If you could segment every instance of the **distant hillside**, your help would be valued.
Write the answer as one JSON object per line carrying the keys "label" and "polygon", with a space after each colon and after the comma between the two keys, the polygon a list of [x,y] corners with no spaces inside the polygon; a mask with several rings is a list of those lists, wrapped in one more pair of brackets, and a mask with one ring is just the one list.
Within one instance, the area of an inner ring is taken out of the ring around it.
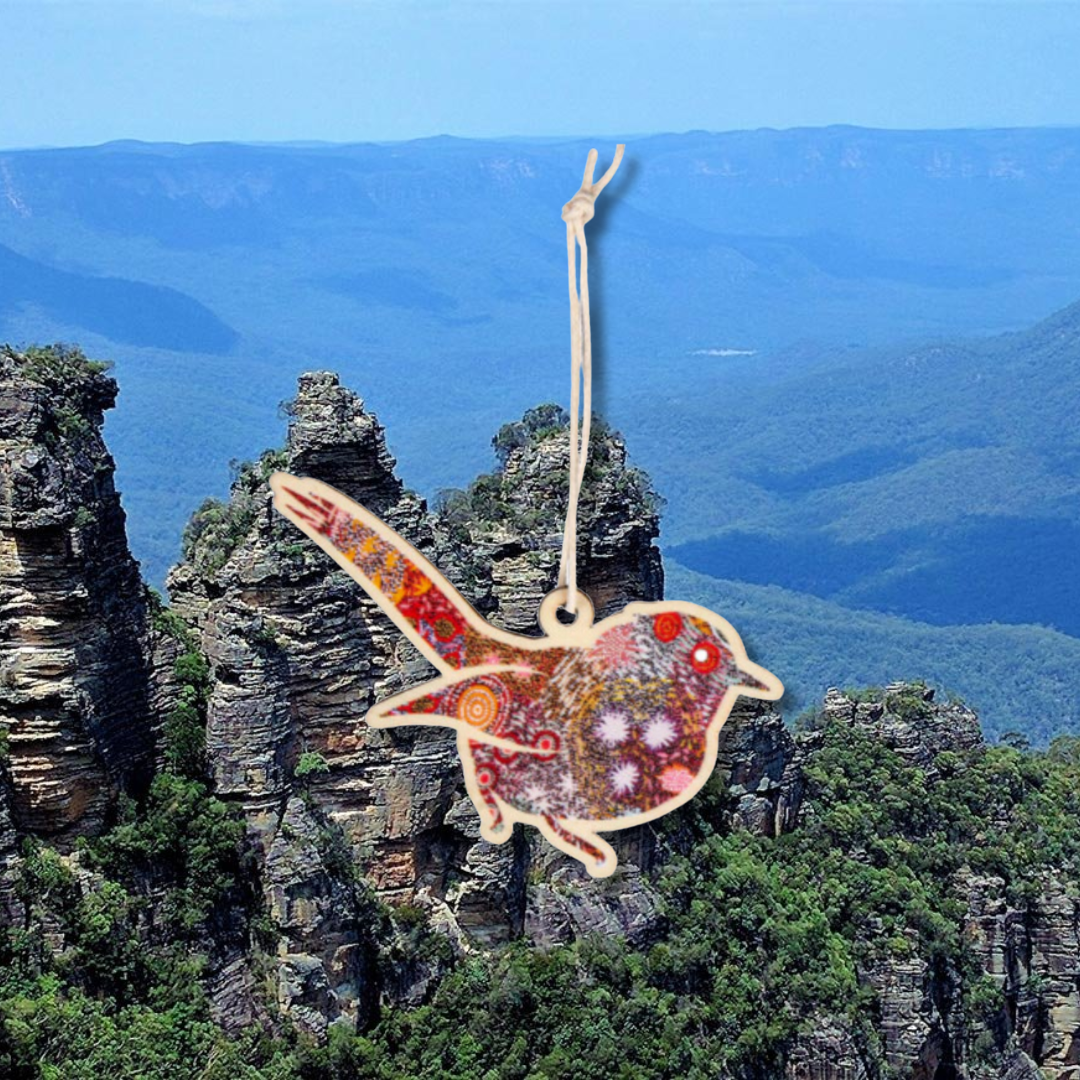
{"label": "distant hillside", "polygon": [[[116,359],[125,389],[108,434],[117,454],[136,553],[160,582],[183,522],[207,490],[225,491],[224,461],[251,456],[275,435],[277,406],[303,367],[332,365],[367,394],[391,427],[404,469],[426,490],[461,484],[489,463],[484,433],[531,404],[559,396],[565,383],[566,321],[561,205],[577,185],[589,143],[436,139],[398,145],[290,146],[112,144],[98,148],[0,153],[0,334],[11,340],[79,340],[90,352]],[[668,135],[636,139],[594,230],[593,267],[601,406],[640,448],[656,393],[681,415],[705,397],[713,402],[707,436],[740,418],[763,423],[783,397],[754,391],[750,379],[774,381],[811,366],[834,368],[856,346],[1015,329],[1080,296],[1080,131],[885,132],[842,128]],[[695,491],[726,462],[666,438],[646,447],[645,467],[688,476]],[[787,459],[747,475],[750,483],[793,469]],[[830,415],[832,384],[818,384],[818,401]]]}
{"label": "distant hillside", "polygon": [[[829,681],[876,682],[919,674],[969,694],[994,732],[1052,722],[1075,726],[1075,641],[1080,635],[1080,430],[1080,304],[1080,208],[1080,131],[890,132],[837,129],[659,136],[637,140],[592,233],[599,412],[616,424],[665,499],[661,536],[669,557],[778,617],[770,622],[748,610],[748,626],[788,625],[783,641],[761,637],[787,659],[789,685],[807,702]],[[557,211],[577,183],[589,143],[436,139],[407,144],[304,147],[116,144],[91,149],[0,153],[0,332],[13,339],[79,340],[91,355],[116,360],[122,393],[108,424],[134,550],[148,579],[161,585],[186,520],[207,494],[225,495],[229,460],[247,460],[278,437],[279,407],[303,367],[334,367],[385,420],[403,475],[428,496],[491,468],[490,435],[506,417],[566,394],[565,250]],[[1026,654],[1039,671],[1037,719],[1013,716],[1014,684],[997,646]],[[851,663],[801,651],[799,625],[821,625]]]}
{"label": "distant hillside", "polygon": [[827,372],[794,377],[773,387],[747,387],[734,414],[727,410],[728,396],[720,386],[703,387],[695,398],[658,410],[668,420],[649,439],[655,446],[694,439],[696,451],[711,467],[677,476],[660,469],[658,481],[669,497],[668,534],[673,554],[688,567],[720,577],[773,584],[859,607],[893,612],[938,625],[998,622],[1041,623],[1080,636],[1080,584],[1075,554],[1080,548],[1080,433],[1074,420],[1080,397],[1080,305],[1074,305],[1027,331],[985,340],[885,351],[848,360]]}
{"label": "distant hillside", "polygon": [[884,686],[897,680],[920,678],[935,686],[956,694],[979,709],[984,731],[994,740],[1009,732],[1020,732],[1036,745],[1045,746],[1057,735],[1080,733],[1080,640],[1035,626],[933,626],[871,611],[860,611],[780,588],[712,578],[689,571],[669,558],[665,563],[666,596],[698,602],[725,616],[739,629],[752,656],[769,665],[785,684],[784,708],[790,716],[815,705],[828,687]]}

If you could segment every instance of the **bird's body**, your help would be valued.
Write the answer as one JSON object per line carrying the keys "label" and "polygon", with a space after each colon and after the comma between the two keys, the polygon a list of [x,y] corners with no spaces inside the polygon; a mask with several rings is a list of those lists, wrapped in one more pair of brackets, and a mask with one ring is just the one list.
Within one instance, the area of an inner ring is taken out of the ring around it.
{"label": "bird's body", "polygon": [[532,640],[497,629],[478,616],[433,566],[377,518],[328,485],[279,473],[271,479],[277,506],[346,568],[443,675],[375,706],[367,716],[373,727],[436,723],[456,728],[468,791],[482,819],[482,835],[495,843],[507,839],[514,819],[534,823],[552,843],[581,860],[595,877],[614,871],[615,853],[597,834],[657,818],[689,799],[704,784],[715,762],[718,732],[738,694],[774,699],[783,691],[775,676],[748,661],[737,634],[721,618],[696,605],[674,602],[635,604],[594,626],[587,601],[574,624],[565,627],[555,616],[561,597],[552,593],[541,606],[540,621],[547,637]]}

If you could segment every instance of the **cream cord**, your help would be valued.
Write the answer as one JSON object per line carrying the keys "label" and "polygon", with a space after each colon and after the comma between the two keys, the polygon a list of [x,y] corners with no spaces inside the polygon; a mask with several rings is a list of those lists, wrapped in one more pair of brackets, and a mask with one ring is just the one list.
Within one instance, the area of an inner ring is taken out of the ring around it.
{"label": "cream cord", "polygon": [[[588,285],[588,253],[584,230],[585,224],[593,218],[595,200],[617,171],[626,145],[618,143],[612,164],[599,180],[594,183],[593,177],[598,155],[595,149],[590,150],[581,187],[562,210],[562,218],[566,224],[571,325],[571,372],[569,495],[562,549],[558,585],[567,589],[566,609],[572,616],[577,612],[577,521],[579,497],[588,456],[591,416],[591,338]],[[580,249],[580,292],[577,277],[577,249]]]}

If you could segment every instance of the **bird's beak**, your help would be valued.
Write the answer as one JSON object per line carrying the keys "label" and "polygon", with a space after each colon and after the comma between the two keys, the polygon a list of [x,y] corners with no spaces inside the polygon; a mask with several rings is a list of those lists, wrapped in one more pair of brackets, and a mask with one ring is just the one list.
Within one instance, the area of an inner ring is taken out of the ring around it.
{"label": "bird's beak", "polygon": [[768,700],[777,700],[783,695],[784,691],[783,685],[777,677],[764,668],[743,658],[738,664],[740,679],[736,687],[740,695]]}

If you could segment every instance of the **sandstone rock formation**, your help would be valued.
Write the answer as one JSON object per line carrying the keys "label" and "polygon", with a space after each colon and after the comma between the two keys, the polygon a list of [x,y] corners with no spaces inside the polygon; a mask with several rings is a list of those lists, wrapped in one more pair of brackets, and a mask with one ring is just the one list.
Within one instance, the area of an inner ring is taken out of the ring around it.
{"label": "sandstone rock formation", "polygon": [[[973,1080],[1075,1080],[1080,1074],[1080,898],[1059,873],[1046,877],[1036,897],[1021,907],[1011,902],[1003,879],[967,872],[955,884],[957,894],[968,902],[962,933],[978,957],[982,969],[1000,989],[1002,1006],[991,1031],[965,1027],[960,974],[947,966],[935,966],[916,953],[869,966],[859,974],[875,990],[879,1004],[874,1033],[880,1041],[880,1061],[897,1075],[932,1080],[968,1077]],[[942,752],[962,753],[980,749],[982,739],[976,714],[960,703],[936,703],[934,692],[922,685],[897,683],[876,694],[857,697],[831,689],[826,695],[822,712],[828,718],[864,732],[934,779]],[[792,1053],[788,1080],[858,1080],[875,1075],[857,1038],[830,1018],[823,1018],[821,1030],[808,1036]],[[794,769],[811,758],[820,740],[815,731],[796,740]],[[979,1042],[989,1058],[993,1044],[1007,1048],[996,1064],[967,1063]],[[812,799],[800,808],[804,814],[815,813]]]}
{"label": "sandstone rock formation", "polygon": [[[478,478],[466,491],[448,494],[435,516],[439,566],[463,588],[471,602],[494,624],[524,635],[538,635],[536,616],[539,602],[556,584],[566,508],[569,455],[565,411],[550,404],[528,411],[521,421],[505,425],[493,440],[501,463],[495,473]],[[624,440],[595,419],[579,513],[578,580],[593,601],[598,620],[619,610],[632,600],[656,600],[664,594],[661,555],[653,542],[659,534],[657,499],[643,473],[629,465]]]}
{"label": "sandstone rock formation", "polygon": [[118,789],[140,790],[148,781],[154,758],[154,731],[149,706],[153,692],[148,658],[150,633],[139,570],[127,547],[124,513],[113,485],[113,462],[101,437],[103,413],[114,404],[118,385],[76,352],[38,350],[23,354],[0,349],[0,719],[7,731],[13,819],[17,827],[69,845],[76,836],[100,829]]}
{"label": "sandstone rock formation", "polygon": [[[535,634],[538,601],[554,586],[561,535],[555,495],[565,483],[569,444],[557,426],[523,432],[500,472],[484,481],[504,510],[497,524],[477,513],[433,514],[396,479],[379,423],[327,372],[301,377],[284,452],[269,454],[239,475],[228,506],[206,505],[189,529],[186,559],[168,578],[174,607],[196,631],[210,664],[213,687],[207,710],[207,751],[217,794],[241,802],[267,861],[267,898],[281,934],[281,1002],[293,1015],[315,1028],[342,1012],[355,1018],[365,1007],[347,977],[356,973],[340,955],[346,939],[361,940],[366,932],[334,897],[339,887],[309,837],[321,827],[339,837],[353,865],[387,901],[421,905],[452,940],[475,946],[502,943],[528,928],[545,941],[598,929],[634,932],[649,923],[653,908],[642,883],[643,900],[614,901],[570,867],[552,868],[565,860],[522,834],[500,847],[481,840],[450,733],[423,728],[376,732],[362,721],[377,698],[434,674],[350,578],[270,507],[266,477],[276,468],[325,480],[371,509],[438,562],[495,622]],[[621,439],[603,432],[594,441],[595,466],[586,491],[581,576],[603,614],[633,599],[656,599],[662,586],[655,515],[642,477],[629,468]],[[647,860],[648,837],[629,836],[621,843],[633,866]],[[559,874],[574,878],[572,905],[559,898]],[[528,866],[537,860],[545,866],[535,885],[527,885]],[[301,761],[320,761],[319,770],[297,777]],[[529,515],[539,505],[550,513],[542,520]]]}
{"label": "sandstone rock formation", "polygon": [[729,797],[728,824],[742,827],[759,835],[773,837],[792,830],[796,825],[803,798],[804,784],[799,765],[798,747],[779,714],[770,703],[746,700],[737,704],[720,735],[716,774],[726,785]]}

